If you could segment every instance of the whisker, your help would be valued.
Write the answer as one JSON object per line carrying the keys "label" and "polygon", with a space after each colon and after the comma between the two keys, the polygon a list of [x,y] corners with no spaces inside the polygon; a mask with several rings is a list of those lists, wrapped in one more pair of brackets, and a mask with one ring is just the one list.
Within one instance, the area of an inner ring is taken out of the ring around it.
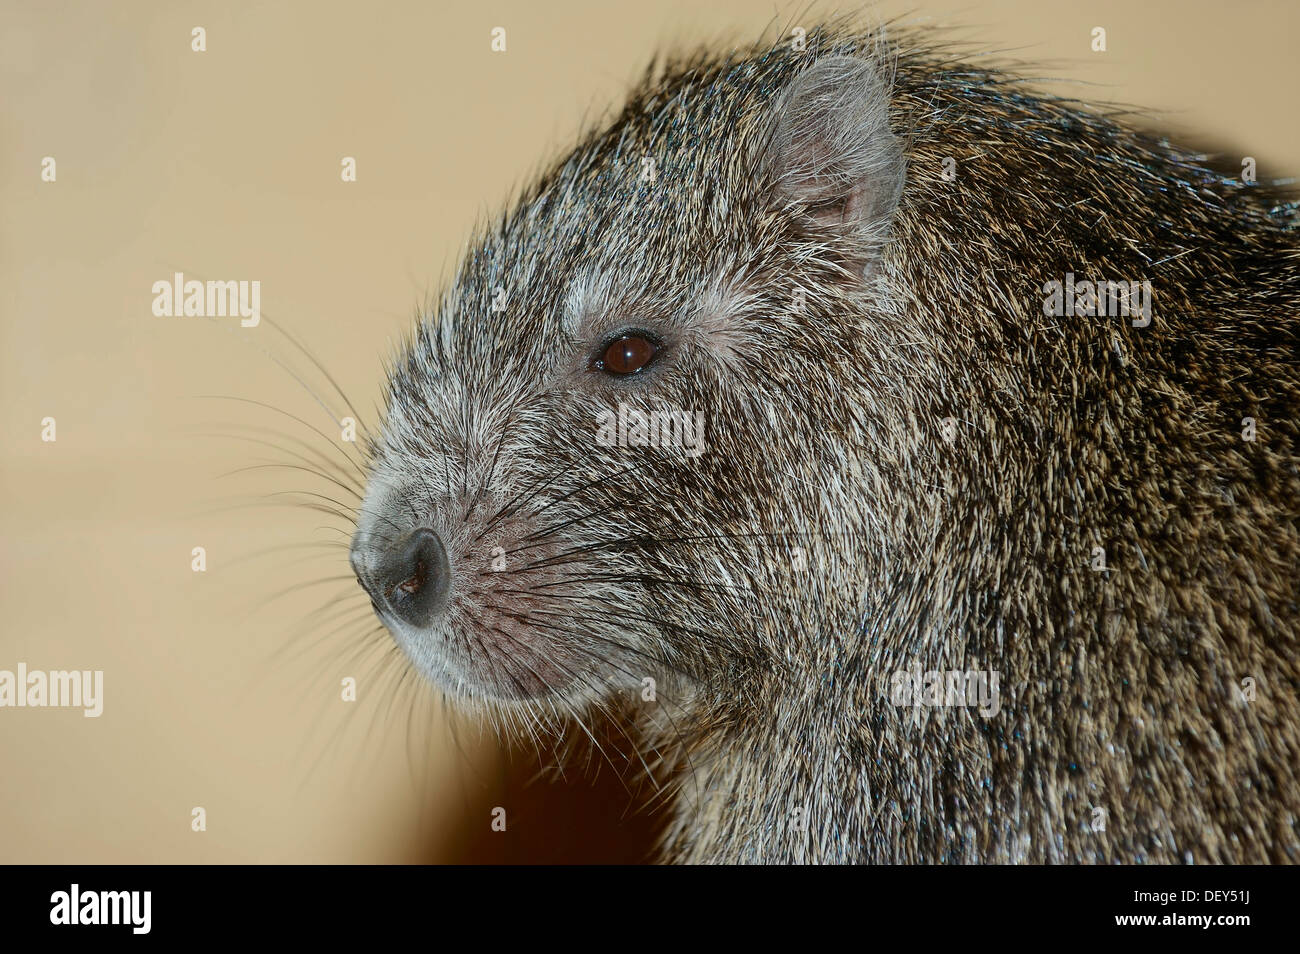
{"label": "whisker", "polygon": [[345,405],[361,429],[364,437],[368,440],[370,433],[364,418],[355,408],[353,404],[334,377],[314,355],[296,338],[284,327],[277,322],[272,320],[263,312],[260,318],[287,339],[317,368],[343,400]]}
{"label": "whisker", "polygon": [[263,408],[284,416],[306,427],[325,441],[330,447],[339,452],[345,461],[356,470],[361,479],[357,489],[363,490],[367,479],[367,475],[360,465],[338,444],[318,428],[299,417],[291,413],[269,404],[251,399],[225,395],[196,395],[200,399],[223,400],[244,403]]}
{"label": "whisker", "polygon": [[[553,694],[545,698],[559,701],[570,713],[574,721],[590,740],[600,754],[615,772],[624,788],[630,796],[632,795],[613,761],[582,718],[576,707],[561,695]],[[493,632],[508,639],[525,652],[534,652],[505,630],[494,629]],[[547,684],[524,658],[518,659],[542,685]],[[550,659],[551,663],[567,670],[558,660]],[[520,692],[526,695],[525,689],[520,684]]]}
{"label": "whisker", "polygon": [[255,443],[278,450],[307,465],[324,467],[328,473],[323,472],[318,475],[329,479],[359,499],[363,495],[355,485],[342,482],[350,476],[339,467],[337,462],[320,453],[318,449],[292,436],[267,427],[247,427],[247,429],[265,432],[275,435],[282,441],[291,441],[315,456],[311,459],[278,443],[246,435],[217,432],[199,432],[199,436],[212,437]]}

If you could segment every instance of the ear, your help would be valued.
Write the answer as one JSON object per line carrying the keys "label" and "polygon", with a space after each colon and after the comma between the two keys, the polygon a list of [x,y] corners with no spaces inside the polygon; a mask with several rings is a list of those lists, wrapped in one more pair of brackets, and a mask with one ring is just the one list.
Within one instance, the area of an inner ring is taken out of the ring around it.
{"label": "ear", "polygon": [[846,56],[832,56],[818,60],[795,77],[773,107],[769,135],[763,145],[763,168],[771,186],[774,205],[793,208],[808,231],[840,233],[854,251],[849,253],[859,267],[869,262],[876,247],[885,240],[904,185],[905,165],[901,145],[888,126],[889,87],[869,60]]}

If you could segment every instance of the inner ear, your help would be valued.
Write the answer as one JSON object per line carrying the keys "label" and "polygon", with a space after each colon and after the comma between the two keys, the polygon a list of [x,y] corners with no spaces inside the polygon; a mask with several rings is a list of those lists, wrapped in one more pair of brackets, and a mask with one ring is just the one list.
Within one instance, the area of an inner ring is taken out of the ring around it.
{"label": "inner ear", "polygon": [[762,167],[771,185],[774,204],[795,210],[803,224],[813,231],[837,231],[867,257],[886,236],[905,181],[905,163],[900,142],[889,127],[889,87],[870,60],[847,56],[834,56],[818,60],[794,78],[772,108],[770,131],[763,144]]}

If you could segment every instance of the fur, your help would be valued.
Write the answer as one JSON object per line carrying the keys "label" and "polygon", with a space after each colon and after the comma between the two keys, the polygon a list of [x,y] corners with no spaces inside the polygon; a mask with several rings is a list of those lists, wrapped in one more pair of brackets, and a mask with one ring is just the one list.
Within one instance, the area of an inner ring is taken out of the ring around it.
{"label": "fur", "polygon": [[[1203,159],[1076,104],[1031,94],[1017,77],[963,62],[925,33],[873,34],[836,24],[813,32],[803,53],[784,42],[670,60],[651,68],[618,117],[588,135],[477,237],[438,305],[425,314],[391,369],[386,424],[370,450],[372,476],[353,550],[362,578],[376,550],[411,526],[430,525],[445,540],[454,575],[449,610],[433,633],[393,632],[421,673],[495,724],[536,737],[612,719],[638,767],[675,794],[663,858],[683,862],[1280,862],[1300,859],[1300,655],[1297,651],[1300,471],[1300,279],[1296,206],[1277,190],[1216,175]],[[598,412],[619,404],[704,411],[708,450],[693,460],[667,449],[600,447],[594,439]],[[899,707],[888,696],[889,675],[917,666],[924,670],[996,670],[1001,675],[1001,712]],[[1044,315],[1042,287],[1065,277],[1152,282],[1154,321]],[[624,381],[588,371],[592,351],[623,327],[652,331],[664,344],[652,367]],[[1257,419],[1257,440],[1243,441],[1243,417]],[[489,569],[497,545],[507,568]]]}

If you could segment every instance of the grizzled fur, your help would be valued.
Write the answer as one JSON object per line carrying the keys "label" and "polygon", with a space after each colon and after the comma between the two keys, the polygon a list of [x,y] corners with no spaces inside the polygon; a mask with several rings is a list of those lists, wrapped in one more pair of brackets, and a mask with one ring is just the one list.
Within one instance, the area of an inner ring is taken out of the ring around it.
{"label": "grizzled fur", "polygon": [[[453,574],[448,610],[430,633],[390,628],[419,671],[495,723],[533,734],[616,719],[633,763],[677,789],[664,857],[675,861],[1210,862],[1300,861],[1300,652],[1297,647],[1300,473],[1300,244],[1295,213],[1272,189],[1217,176],[1198,158],[1067,102],[1031,96],[1014,77],[960,63],[916,33],[881,39],[836,26],[813,32],[803,53],[786,43],[668,62],[650,72],[616,120],[587,137],[474,242],[455,279],[391,369],[389,404],[353,553],[363,579],[378,547],[418,525],[443,538]],[[619,405],[704,412],[706,451],[693,459],[668,448],[605,447],[595,440],[598,411]],[[891,673],[919,669],[998,671],[1001,711],[897,707],[888,690]],[[1043,314],[1045,282],[1078,279],[1152,282],[1153,321]],[[588,368],[612,333],[647,331],[664,346],[645,372],[619,379]],[[1257,419],[1257,440],[1242,439],[1244,417]]]}

